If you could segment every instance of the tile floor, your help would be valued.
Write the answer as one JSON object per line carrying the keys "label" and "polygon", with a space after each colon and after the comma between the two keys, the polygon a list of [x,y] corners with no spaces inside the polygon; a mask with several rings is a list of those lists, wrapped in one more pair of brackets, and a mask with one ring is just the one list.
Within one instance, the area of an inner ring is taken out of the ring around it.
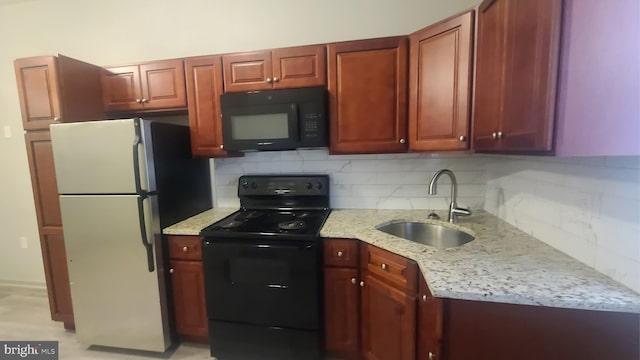
{"label": "tile floor", "polygon": [[120,359],[168,359],[193,360],[198,359],[211,360],[208,346],[196,344],[182,344],[172,351],[160,355],[143,352],[120,350],[87,348],[79,343],[76,339],[74,332],[65,330],[62,323],[51,321],[50,317],[48,301],[46,290],[0,285],[0,341],[26,341],[30,340],[53,341],[58,341],[59,359],[103,360]]}

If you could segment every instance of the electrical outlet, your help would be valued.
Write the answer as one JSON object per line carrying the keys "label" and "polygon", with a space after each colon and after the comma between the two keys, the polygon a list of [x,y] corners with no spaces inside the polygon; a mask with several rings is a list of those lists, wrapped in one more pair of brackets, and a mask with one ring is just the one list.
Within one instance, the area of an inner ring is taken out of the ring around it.
{"label": "electrical outlet", "polygon": [[27,249],[28,247],[28,242],[26,237],[20,237],[20,247],[23,249]]}
{"label": "electrical outlet", "polygon": [[6,138],[10,138],[12,134],[11,133],[11,127],[9,126],[4,126],[3,131],[4,129],[4,137]]}

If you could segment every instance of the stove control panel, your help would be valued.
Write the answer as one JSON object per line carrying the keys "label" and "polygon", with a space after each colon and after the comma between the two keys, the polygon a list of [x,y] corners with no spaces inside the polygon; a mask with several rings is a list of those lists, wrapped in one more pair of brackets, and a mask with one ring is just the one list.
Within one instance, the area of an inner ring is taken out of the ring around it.
{"label": "stove control panel", "polygon": [[329,175],[320,175],[302,174],[300,175],[247,175],[239,177],[238,188],[238,195],[241,196],[329,196]]}

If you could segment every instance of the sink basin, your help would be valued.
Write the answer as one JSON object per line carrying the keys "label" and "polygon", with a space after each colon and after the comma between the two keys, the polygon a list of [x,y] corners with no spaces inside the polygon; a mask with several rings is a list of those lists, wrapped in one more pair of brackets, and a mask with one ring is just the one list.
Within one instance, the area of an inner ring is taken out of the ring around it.
{"label": "sink basin", "polygon": [[441,249],[460,246],[474,240],[474,236],[464,232],[437,224],[401,221],[392,221],[375,226],[377,230],[415,242],[435,247]]}

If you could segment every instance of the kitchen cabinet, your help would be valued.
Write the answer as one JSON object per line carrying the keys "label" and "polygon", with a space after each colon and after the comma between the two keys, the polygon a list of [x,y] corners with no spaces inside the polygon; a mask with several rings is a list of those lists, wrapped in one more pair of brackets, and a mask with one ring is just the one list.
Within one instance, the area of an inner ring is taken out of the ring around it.
{"label": "kitchen cabinet", "polygon": [[105,111],[112,112],[127,112],[170,110],[184,110],[187,106],[185,84],[184,65],[182,59],[173,59],[125,66],[109,67],[104,68],[101,74],[103,93],[103,100]]}
{"label": "kitchen cabinet", "polygon": [[438,298],[433,297],[429,290],[426,282],[422,276],[419,276],[419,283],[417,325],[417,359],[421,359],[438,360],[443,359],[442,354],[442,344],[443,308],[443,300]]}
{"label": "kitchen cabinet", "polygon": [[100,68],[90,64],[61,55],[24,58],[15,60],[14,65],[24,129],[28,131],[35,130],[48,130],[50,124],[58,122],[73,122],[99,119],[103,117],[103,112],[101,99],[102,95],[100,84]]}
{"label": "kitchen cabinet", "polygon": [[411,34],[409,38],[410,47],[409,56],[409,133],[408,142],[410,151],[465,150],[469,148],[471,90],[473,21],[474,11],[469,11],[444,20]]}
{"label": "kitchen cabinet", "polygon": [[358,266],[358,241],[350,239],[324,239],[324,265],[325,349],[329,356],[341,359],[359,359],[360,339],[359,313],[360,309],[360,274]]}
{"label": "kitchen cabinet", "polygon": [[222,60],[221,56],[205,56],[185,59],[186,86],[192,153],[195,156],[220,157],[235,156],[241,156],[242,154],[227,153],[224,149],[222,134],[222,127],[220,101],[220,96],[223,92],[223,81]]}
{"label": "kitchen cabinet", "polygon": [[182,339],[195,342],[208,343],[208,327],[204,288],[201,241],[198,236],[179,236],[173,235],[167,237],[169,260],[169,271],[171,282],[174,315],[176,331]]}
{"label": "kitchen cabinet", "polygon": [[364,359],[387,360],[414,360],[416,355],[416,318],[417,264],[411,260],[404,258],[368,244],[362,243],[360,248],[362,280],[360,284],[362,288],[361,328],[362,336],[362,354]]}
{"label": "kitchen cabinet", "polygon": [[477,151],[510,152],[547,152],[553,150],[553,135],[555,115],[562,7],[562,0],[485,0],[479,5],[477,20],[477,35],[475,101],[473,124],[473,148]]}
{"label": "kitchen cabinet", "polygon": [[328,81],[330,124],[330,152],[335,154],[405,152],[407,148],[407,70],[408,42],[406,36],[344,42],[328,44]]}
{"label": "kitchen cabinet", "polygon": [[223,55],[222,59],[224,68],[224,92],[236,92],[303,87],[322,86],[326,85],[326,62],[325,47],[321,45],[306,46],[242,53]]}

